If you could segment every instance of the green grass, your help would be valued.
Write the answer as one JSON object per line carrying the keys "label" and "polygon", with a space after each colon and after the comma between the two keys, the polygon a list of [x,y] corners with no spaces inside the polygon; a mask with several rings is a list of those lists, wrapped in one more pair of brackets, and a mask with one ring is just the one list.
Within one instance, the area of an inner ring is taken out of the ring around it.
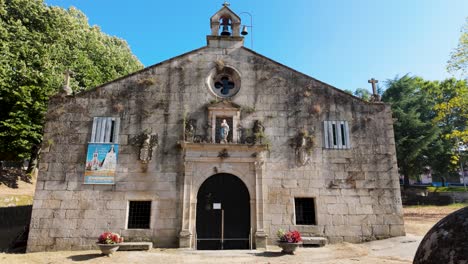
{"label": "green grass", "polygon": [[1,196],[0,199],[0,207],[23,206],[26,205],[32,205],[33,199],[33,197],[29,195],[9,195],[7,196]]}
{"label": "green grass", "polygon": [[[427,187],[427,190],[430,192],[465,192],[465,188],[463,186],[459,187],[458,186],[456,187]],[[468,188],[467,189],[468,191]]]}

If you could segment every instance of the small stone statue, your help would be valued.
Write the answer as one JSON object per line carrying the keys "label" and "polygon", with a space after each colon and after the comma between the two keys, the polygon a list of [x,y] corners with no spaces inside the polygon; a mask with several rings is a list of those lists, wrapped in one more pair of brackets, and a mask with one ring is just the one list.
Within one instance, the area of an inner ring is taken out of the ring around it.
{"label": "small stone statue", "polygon": [[148,163],[151,159],[152,157],[153,147],[157,145],[158,139],[158,135],[142,134],[140,152],[139,158],[142,162],[143,163]]}
{"label": "small stone statue", "polygon": [[224,118],[221,124],[220,133],[221,140],[220,141],[221,144],[225,144],[228,143],[228,137],[230,129],[229,125],[228,125],[226,120]]}
{"label": "small stone statue", "polygon": [[263,133],[265,129],[261,121],[259,120],[255,120],[254,124],[253,131],[255,134],[259,133]]}
{"label": "small stone statue", "polygon": [[196,121],[195,119],[191,119],[187,121],[186,120],[185,127],[185,141],[190,142],[194,142],[195,130],[196,125]]}
{"label": "small stone statue", "polygon": [[253,130],[254,135],[253,140],[254,144],[262,144],[265,137],[264,132],[265,129],[261,121],[259,120],[255,120]]}
{"label": "small stone statue", "polygon": [[150,135],[148,134],[144,134],[144,136],[142,144],[140,150],[140,160],[144,163],[146,163],[151,159],[150,154]]}
{"label": "small stone statue", "polygon": [[310,160],[310,153],[314,144],[313,141],[312,137],[309,136],[307,131],[305,130],[301,130],[294,139],[293,146],[295,149],[296,161],[299,166],[303,166],[307,164]]}

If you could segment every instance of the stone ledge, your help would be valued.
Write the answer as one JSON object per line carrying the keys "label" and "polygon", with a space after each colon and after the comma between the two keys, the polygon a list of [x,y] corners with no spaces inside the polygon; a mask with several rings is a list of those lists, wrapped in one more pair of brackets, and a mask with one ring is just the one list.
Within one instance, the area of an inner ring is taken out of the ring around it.
{"label": "stone ledge", "polygon": [[302,237],[302,240],[303,246],[315,246],[322,247],[326,245],[328,241],[325,237]]}
{"label": "stone ledge", "polygon": [[125,243],[120,243],[119,249],[117,250],[121,251],[125,251],[142,250],[151,250],[153,247],[153,243],[151,242],[123,242]]}

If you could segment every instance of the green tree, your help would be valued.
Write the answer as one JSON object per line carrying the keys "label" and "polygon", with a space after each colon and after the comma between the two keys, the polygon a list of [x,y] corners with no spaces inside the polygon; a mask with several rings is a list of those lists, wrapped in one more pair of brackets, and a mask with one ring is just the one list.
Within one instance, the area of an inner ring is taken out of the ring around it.
{"label": "green tree", "polygon": [[461,37],[460,35],[458,46],[452,51],[450,59],[447,67],[448,71],[452,73],[459,72],[466,78],[468,73],[468,17],[467,17],[464,25],[461,30]]}
{"label": "green tree", "polygon": [[454,77],[443,81],[437,84],[434,89],[428,90],[428,93],[435,98],[435,103],[434,110],[436,114],[433,122],[443,129],[443,135],[447,138],[456,140],[466,144],[468,141],[468,85],[466,80],[456,80]]}
{"label": "green tree", "polygon": [[418,178],[425,166],[430,166],[430,158],[433,153],[430,153],[431,147],[433,143],[438,137],[440,133],[440,129],[431,122],[435,115],[432,109],[434,104],[433,99],[425,92],[432,83],[425,81],[418,77],[410,77],[406,75],[386,82],[387,88],[382,97],[382,101],[390,103],[392,108],[393,114],[396,119],[394,126],[398,165],[400,174],[404,176],[404,181],[405,185],[409,185],[409,178]]}
{"label": "green tree", "polygon": [[435,153],[444,153],[433,158],[433,167],[437,169],[439,174],[448,177],[450,173],[454,173],[458,170],[460,155],[461,152],[458,152],[459,143],[466,145],[468,144],[468,85],[466,80],[457,80],[453,78],[438,82],[434,82],[434,86],[426,92],[434,99],[435,103],[433,109],[435,115],[433,119],[433,124],[441,129],[441,135],[436,145],[440,151]]}
{"label": "green tree", "polygon": [[371,95],[371,94],[367,89],[361,88],[357,88],[354,93],[354,95],[364,100],[365,101],[370,101]]}
{"label": "green tree", "polygon": [[75,8],[65,9],[46,5],[42,0],[0,0],[0,103],[2,107],[0,114],[0,159],[17,160],[27,158],[33,153],[37,152],[42,136],[43,117],[47,107],[48,98],[59,90],[63,84],[63,73],[67,70],[74,72],[71,82],[72,89],[76,92],[91,88],[142,68],[142,64],[131,52],[127,44],[124,40],[105,34],[96,26],[90,26],[85,15]]}

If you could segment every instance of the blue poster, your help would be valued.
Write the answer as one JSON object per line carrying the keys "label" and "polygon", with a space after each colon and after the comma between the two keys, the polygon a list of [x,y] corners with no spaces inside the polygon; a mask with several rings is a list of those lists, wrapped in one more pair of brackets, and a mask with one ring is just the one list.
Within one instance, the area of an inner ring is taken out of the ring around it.
{"label": "blue poster", "polygon": [[84,184],[115,184],[114,178],[117,164],[118,150],[119,145],[112,143],[89,143],[88,147],[86,163]]}

